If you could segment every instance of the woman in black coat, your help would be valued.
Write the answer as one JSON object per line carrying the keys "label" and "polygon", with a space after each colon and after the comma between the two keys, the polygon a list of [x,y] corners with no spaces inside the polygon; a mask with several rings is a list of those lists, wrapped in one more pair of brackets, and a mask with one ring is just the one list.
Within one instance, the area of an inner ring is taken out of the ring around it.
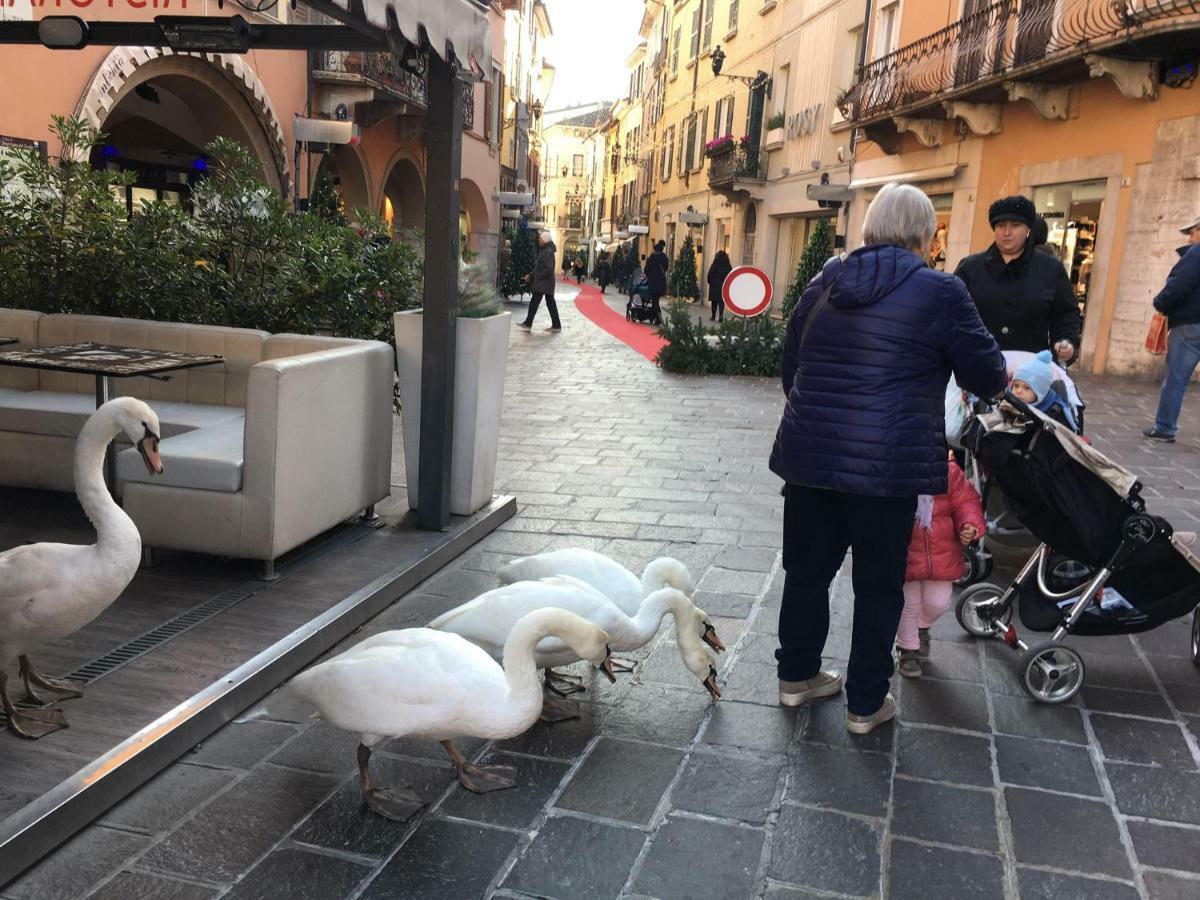
{"label": "woman in black coat", "polygon": [[999,199],[989,208],[989,221],[994,230],[995,241],[988,250],[963,258],[955,273],[966,285],[984,324],[1002,349],[1035,352],[1050,348],[1061,363],[1073,360],[1079,347],[1082,325],[1078,304],[1063,265],[1054,257],[1037,251],[1032,235],[1038,217],[1033,202],[1021,195]]}
{"label": "woman in black coat", "polygon": [[725,307],[723,296],[723,286],[726,279],[732,270],[732,265],[728,255],[724,250],[719,250],[715,254],[707,274],[707,279],[711,309],[710,321],[722,321]]}
{"label": "woman in black coat", "polygon": [[660,240],[654,247],[654,252],[645,260],[644,271],[654,311],[654,324],[662,324],[660,304],[661,298],[667,294],[667,272],[669,261],[664,251],[666,246],[665,241]]}

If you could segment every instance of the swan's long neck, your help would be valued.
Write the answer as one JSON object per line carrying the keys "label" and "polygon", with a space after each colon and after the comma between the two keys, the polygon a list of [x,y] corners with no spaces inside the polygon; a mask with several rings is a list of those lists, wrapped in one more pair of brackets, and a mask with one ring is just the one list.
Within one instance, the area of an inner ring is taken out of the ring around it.
{"label": "swan's long neck", "polygon": [[530,616],[517,622],[510,631],[503,649],[502,664],[509,691],[509,702],[504,711],[505,716],[517,721],[528,719],[530,725],[540,713],[542,704],[542,687],[537,671],[534,655],[536,645],[553,631],[544,621],[530,621]]}
{"label": "swan's long neck", "polygon": [[650,640],[659,629],[663,618],[669,613],[675,617],[677,632],[685,630],[685,617],[681,614],[691,604],[682,593],[666,587],[650,593],[643,601],[637,614],[631,619],[636,638],[644,642]]}
{"label": "swan's long neck", "polygon": [[86,515],[97,531],[97,549],[101,555],[127,552],[130,541],[136,541],[140,553],[140,536],[132,521],[113,499],[104,481],[104,463],[107,445],[121,432],[110,415],[101,413],[92,416],[82,429],[76,444],[74,463],[74,474],[77,496]]}

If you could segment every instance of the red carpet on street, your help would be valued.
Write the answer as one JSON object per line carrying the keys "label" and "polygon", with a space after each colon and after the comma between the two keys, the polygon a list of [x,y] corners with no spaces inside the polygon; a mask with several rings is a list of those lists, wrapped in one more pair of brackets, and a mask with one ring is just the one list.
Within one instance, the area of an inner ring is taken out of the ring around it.
{"label": "red carpet on street", "polygon": [[579,312],[595,324],[642,355],[649,360],[654,361],[659,351],[667,342],[659,336],[656,327],[627,321],[624,314],[611,308],[605,301],[598,288],[589,284],[580,285],[579,293],[574,302]]}

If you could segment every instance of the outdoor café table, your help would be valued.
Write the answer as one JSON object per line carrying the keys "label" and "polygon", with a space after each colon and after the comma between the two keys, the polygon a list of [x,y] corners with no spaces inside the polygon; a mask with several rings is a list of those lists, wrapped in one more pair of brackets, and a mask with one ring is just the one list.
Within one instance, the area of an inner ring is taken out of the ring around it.
{"label": "outdoor caf\u00e9 table", "polygon": [[[224,357],[213,355],[200,355],[181,352],[106,345],[93,342],[14,350],[0,352],[0,365],[4,365],[94,376],[97,409],[110,399],[110,379],[140,376],[169,381],[168,372],[222,363]],[[115,456],[110,443],[106,454],[105,467],[106,479],[110,487],[115,483]]]}
{"label": "outdoor caf\u00e9 table", "polygon": [[17,338],[8,337],[4,336],[0,336],[0,346],[8,345],[13,344],[19,342]]}

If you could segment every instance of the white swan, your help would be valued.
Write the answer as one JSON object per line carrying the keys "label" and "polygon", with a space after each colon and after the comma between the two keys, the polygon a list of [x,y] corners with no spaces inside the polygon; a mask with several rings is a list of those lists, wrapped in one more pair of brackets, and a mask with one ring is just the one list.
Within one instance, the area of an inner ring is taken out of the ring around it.
{"label": "white swan", "polygon": [[503,668],[481,649],[457,635],[420,627],[377,634],[338,656],[297,675],[289,689],[317,707],[323,717],[341,729],[362,733],[358,754],[360,783],[367,805],[383,816],[403,822],[426,804],[411,788],[375,789],[370,782],[368,766],[372,748],[383,739],[414,735],[440,741],[454,762],[461,785],[478,794],[514,786],[512,766],[478,767],[468,763],[450,741],[468,735],[497,741],[523,733],[541,714],[543,695],[534,662],[534,647],[549,635],[571,647],[573,653],[598,665],[612,680],[605,631],[562,609],[541,609],[521,618],[511,629],[502,648]]}
{"label": "white swan", "polygon": [[151,474],[163,472],[158,452],[160,423],[152,409],[140,400],[125,396],[107,402],[88,418],[77,439],[74,456],[74,478],[79,502],[97,532],[97,543],[90,545],[43,543],[15,547],[0,554],[0,695],[10,730],[22,737],[37,739],[67,725],[60,709],[17,710],[8,695],[6,666],[17,657],[28,700],[41,703],[31,686],[80,697],[80,685],[36,674],[26,654],[45,642],[67,637],[96,618],[122,593],[137,571],[141,558],[141,538],[135,525],[113,499],[103,479],[105,451],[111,440],[123,432],[138,448]]}
{"label": "white swan", "polygon": [[[714,700],[720,698],[711,657],[694,628],[680,627],[695,621],[695,607],[685,594],[673,588],[665,588],[655,591],[641,603],[636,615],[631,618],[606,596],[588,584],[569,576],[555,576],[535,581],[518,582],[488,592],[434,619],[428,627],[458,634],[477,644],[493,656],[498,655],[514,625],[532,610],[550,607],[566,609],[599,626],[609,634],[609,647],[616,652],[638,649],[648,643],[657,633],[663,618],[669,614],[675,618],[680,655],[686,667],[699,678]],[[575,662],[580,658],[575,650],[550,637],[537,645],[535,659],[540,667],[548,669]]]}
{"label": "white swan", "polygon": [[[600,552],[579,548],[566,548],[515,559],[504,566],[497,573],[501,582],[508,584],[524,581],[532,581],[553,576],[570,576],[592,586],[610,599],[629,617],[636,616],[645,598],[662,588],[675,588],[690,597],[695,593],[695,582],[685,564],[671,557],[656,558],[646,566],[640,579],[617,561]],[[726,650],[705,612],[697,608],[696,617],[702,639],[719,653]]]}

